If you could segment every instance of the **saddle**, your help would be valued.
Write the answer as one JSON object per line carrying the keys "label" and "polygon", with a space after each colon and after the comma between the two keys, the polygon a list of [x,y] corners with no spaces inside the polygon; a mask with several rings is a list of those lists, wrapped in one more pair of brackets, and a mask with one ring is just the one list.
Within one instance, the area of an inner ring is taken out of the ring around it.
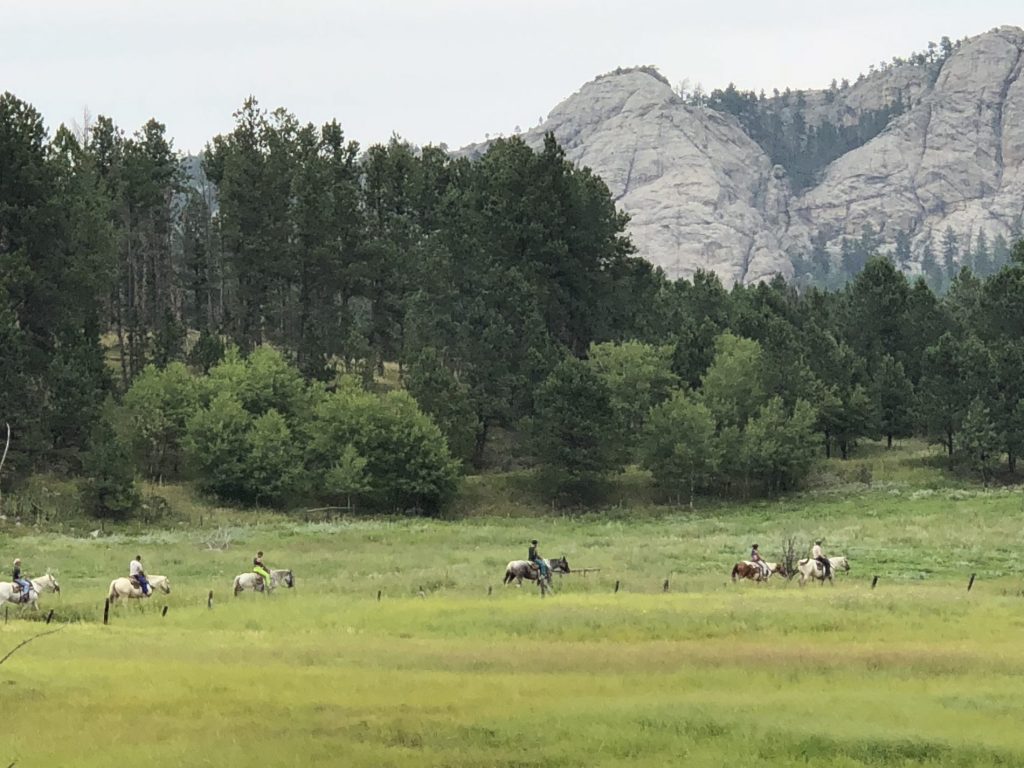
{"label": "saddle", "polygon": [[16,582],[11,582],[13,595],[17,596],[17,602],[24,603],[29,602],[31,590],[23,590],[21,585]]}

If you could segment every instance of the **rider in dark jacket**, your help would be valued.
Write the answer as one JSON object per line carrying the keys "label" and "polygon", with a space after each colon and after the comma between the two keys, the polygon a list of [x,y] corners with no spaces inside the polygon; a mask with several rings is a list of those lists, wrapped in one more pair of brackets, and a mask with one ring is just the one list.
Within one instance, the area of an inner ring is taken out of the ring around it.
{"label": "rider in dark jacket", "polygon": [[539,567],[542,579],[548,577],[548,565],[540,555],[537,550],[538,540],[532,540],[528,552],[528,560]]}

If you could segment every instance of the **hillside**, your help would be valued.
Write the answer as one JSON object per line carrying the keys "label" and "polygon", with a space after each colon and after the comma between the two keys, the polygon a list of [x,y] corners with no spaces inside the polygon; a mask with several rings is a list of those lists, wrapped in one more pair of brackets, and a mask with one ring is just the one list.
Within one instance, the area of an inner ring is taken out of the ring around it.
{"label": "hillside", "polygon": [[[528,144],[539,147],[545,134],[552,131],[573,161],[590,167],[606,181],[618,205],[632,217],[630,232],[641,254],[674,277],[691,275],[697,269],[712,270],[727,282],[753,283],[779,273],[789,277],[843,267],[843,239],[848,237],[846,261],[859,262],[851,242],[864,243],[864,249],[893,253],[906,272],[917,273],[930,268],[928,250],[950,272],[959,264],[972,263],[981,232],[984,252],[1019,235],[1024,204],[1024,87],[1021,77],[1024,29],[1003,27],[946,48],[938,55],[898,62],[841,88],[783,94],[745,103],[734,88],[702,100],[679,94],[651,67],[621,70],[596,78],[553,109],[545,122],[523,135]],[[776,162],[784,154],[794,162]]]}

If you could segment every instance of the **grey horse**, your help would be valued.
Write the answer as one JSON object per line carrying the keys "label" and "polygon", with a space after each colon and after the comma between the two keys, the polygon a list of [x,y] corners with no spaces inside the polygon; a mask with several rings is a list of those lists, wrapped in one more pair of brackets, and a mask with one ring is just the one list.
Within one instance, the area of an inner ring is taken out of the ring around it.
{"label": "grey horse", "polygon": [[[504,586],[516,580],[517,586],[521,586],[523,579],[538,581],[540,573],[540,568],[532,562],[525,560],[515,560],[508,563],[503,581]],[[563,557],[544,561],[548,566],[549,573],[571,573],[567,559]]]}

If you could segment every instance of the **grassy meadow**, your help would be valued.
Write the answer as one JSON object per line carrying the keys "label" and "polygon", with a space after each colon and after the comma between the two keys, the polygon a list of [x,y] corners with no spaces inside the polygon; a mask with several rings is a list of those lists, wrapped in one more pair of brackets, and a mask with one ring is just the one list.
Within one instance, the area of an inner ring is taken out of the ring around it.
{"label": "grassy meadow", "polygon": [[[892,454],[870,449],[858,461],[827,463],[811,491],[764,503],[701,503],[693,511],[644,505],[642,478],[625,477],[622,498],[598,513],[554,513],[525,494],[514,476],[469,479],[455,520],[361,519],[320,522],[207,507],[182,487],[161,489],[181,518],[155,530],[109,530],[95,539],[66,527],[63,533],[8,525],[0,530],[0,562],[20,555],[35,574],[50,567],[60,578],[64,595],[42,598],[55,623],[47,627],[12,609],[0,629],[0,657],[20,642],[60,623],[61,632],[34,640],[0,665],[0,710],[8,714],[0,739],[0,765],[307,766],[574,766],[763,764],[773,766],[1008,766],[1024,764],[1020,685],[1024,671],[1024,577],[1021,491],[1013,487],[986,489],[962,484],[941,472],[926,449],[912,445]],[[755,539],[773,556],[788,536],[805,543],[824,535],[829,552],[849,555],[853,569],[833,587],[731,584],[727,573]],[[602,569],[556,579],[557,594],[542,600],[535,589],[500,586],[505,562],[522,556],[534,536],[548,556],[566,555],[572,566]],[[173,594],[114,609],[110,626],[101,625],[104,590],[138,550],[151,572],[170,576]],[[230,597],[230,584],[260,547],[272,566],[294,568],[298,586],[271,596]]]}

